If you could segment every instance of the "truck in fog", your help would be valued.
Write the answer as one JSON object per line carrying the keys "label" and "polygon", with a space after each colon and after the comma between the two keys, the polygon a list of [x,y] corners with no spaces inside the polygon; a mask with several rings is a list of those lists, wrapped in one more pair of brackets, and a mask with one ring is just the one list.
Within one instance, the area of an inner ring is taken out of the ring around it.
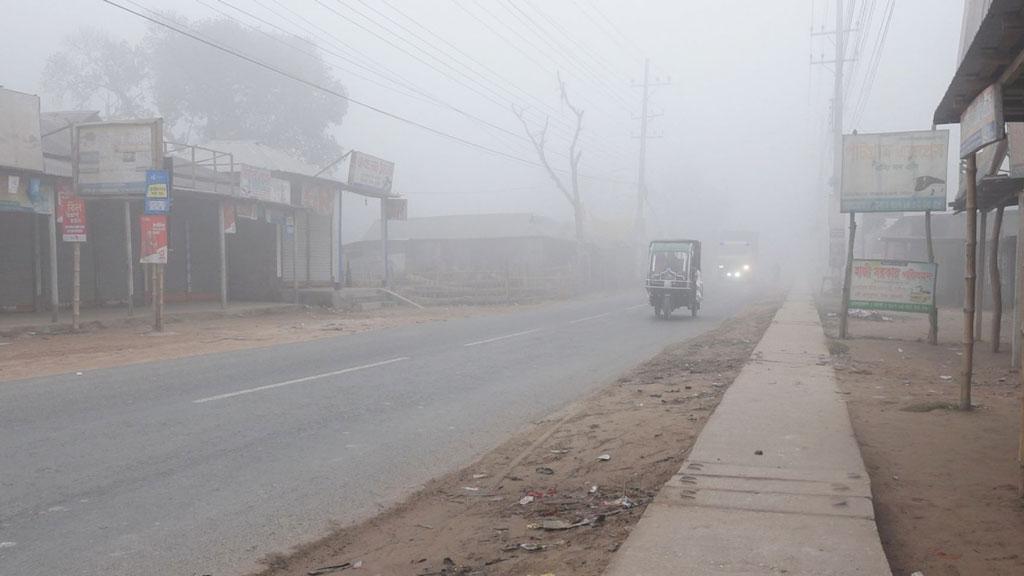
{"label": "truck in fog", "polygon": [[714,255],[718,278],[735,281],[751,281],[758,271],[758,236],[756,232],[746,231],[732,231],[722,233],[715,247],[715,255]]}

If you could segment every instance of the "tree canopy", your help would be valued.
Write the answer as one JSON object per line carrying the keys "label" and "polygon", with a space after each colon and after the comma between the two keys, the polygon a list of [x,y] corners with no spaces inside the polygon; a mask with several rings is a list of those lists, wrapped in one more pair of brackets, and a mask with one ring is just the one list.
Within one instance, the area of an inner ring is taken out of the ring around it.
{"label": "tree canopy", "polygon": [[[82,29],[68,37],[59,51],[50,57],[44,70],[43,88],[74,107],[97,106],[109,117],[163,116],[168,137],[191,143],[217,139],[253,139],[294,153],[313,163],[325,163],[337,157],[342,149],[330,131],[341,124],[347,109],[347,101],[218,50],[163,27],[153,26],[137,45],[93,29]],[[223,19],[189,22],[173,17],[198,35],[341,94],[348,94],[344,85],[334,77],[316,47],[305,39],[242,26],[235,21]]]}

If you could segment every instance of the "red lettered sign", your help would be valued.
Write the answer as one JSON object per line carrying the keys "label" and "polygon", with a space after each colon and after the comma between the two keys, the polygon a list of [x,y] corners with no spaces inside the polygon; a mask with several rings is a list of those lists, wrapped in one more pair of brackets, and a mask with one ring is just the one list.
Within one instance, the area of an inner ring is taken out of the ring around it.
{"label": "red lettered sign", "polygon": [[58,221],[61,225],[62,241],[67,242],[87,242],[87,221],[85,201],[74,193],[70,183],[60,182],[56,186],[58,198],[57,217]]}
{"label": "red lettered sign", "polygon": [[142,215],[140,219],[140,233],[141,237],[140,252],[140,262],[146,264],[167,264],[168,251],[167,217],[162,215]]}

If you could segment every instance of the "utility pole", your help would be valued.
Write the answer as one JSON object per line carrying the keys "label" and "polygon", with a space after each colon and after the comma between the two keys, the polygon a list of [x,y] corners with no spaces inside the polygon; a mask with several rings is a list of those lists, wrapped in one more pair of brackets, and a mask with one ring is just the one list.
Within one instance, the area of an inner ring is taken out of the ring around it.
{"label": "utility pole", "polygon": [[650,59],[645,57],[643,84],[634,84],[634,86],[642,89],[642,99],[640,121],[640,139],[638,166],[637,193],[637,205],[634,231],[637,247],[641,254],[638,261],[642,261],[643,255],[643,246],[646,234],[645,215],[645,207],[647,200],[646,175],[646,157],[648,136],[648,120],[659,115],[653,115],[649,113],[649,101],[652,87],[669,85],[670,81],[661,81],[657,79],[652,84],[650,76]]}
{"label": "utility pole", "polygon": [[[844,79],[844,65],[846,61],[846,49],[847,24],[844,20],[843,0],[836,0],[836,9],[835,30],[829,31],[810,32],[812,36],[834,36],[835,58],[831,61],[821,60],[815,61],[812,57],[811,65],[834,65],[834,90],[832,102],[833,170],[831,188],[826,206],[825,222],[826,222],[830,260],[833,252],[832,244],[835,240],[831,230],[844,227],[840,212],[840,196],[842,180],[843,126],[844,99],[843,95]],[[838,262],[830,261],[827,265],[828,273],[833,283],[839,278],[837,265],[842,265]]]}

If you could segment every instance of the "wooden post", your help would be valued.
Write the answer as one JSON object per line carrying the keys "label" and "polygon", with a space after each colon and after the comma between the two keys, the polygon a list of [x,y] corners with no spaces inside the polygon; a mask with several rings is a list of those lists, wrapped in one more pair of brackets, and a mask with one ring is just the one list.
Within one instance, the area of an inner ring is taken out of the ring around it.
{"label": "wooden post", "polygon": [[154,303],[153,307],[154,313],[154,330],[158,332],[163,332],[164,316],[164,264],[153,264],[154,270]]}
{"label": "wooden post", "polygon": [[852,275],[852,265],[856,233],[856,214],[852,211],[849,216],[849,232],[847,256],[845,266],[840,318],[839,338],[843,339],[848,338],[848,317]]}
{"label": "wooden post", "polygon": [[971,410],[971,391],[973,370],[975,294],[976,286],[977,228],[976,153],[971,153],[967,158],[966,175],[966,235],[965,254],[966,258],[964,307],[963,311],[964,319],[962,344],[964,348],[963,352],[960,399],[960,410]]}
{"label": "wooden post", "polygon": [[1020,366],[1021,346],[1021,336],[1024,329],[1024,307],[1021,300],[1024,289],[1024,271],[1022,267],[1024,263],[1024,218],[1020,217],[1024,214],[1024,190],[1018,193],[1018,227],[1016,234],[1014,277],[1013,320],[1013,330],[1011,330],[1011,370],[1018,370]]}
{"label": "wooden post", "polygon": [[983,326],[985,293],[987,237],[987,210],[981,210],[979,214],[978,249],[977,264],[978,268],[976,272],[977,279],[976,284],[975,327],[975,341],[983,341]]}
{"label": "wooden post", "polygon": [[134,265],[132,235],[132,221],[129,201],[124,201],[125,248],[127,283],[127,299],[128,317],[134,316]]}
{"label": "wooden post", "polygon": [[80,263],[80,250],[81,242],[73,242],[73,287],[72,310],[72,329],[77,332],[80,327],[80,272],[81,268]]}
{"label": "wooden post", "polygon": [[48,219],[49,237],[49,266],[50,296],[51,323],[57,323],[59,320],[59,307],[60,303],[59,296],[58,257],[58,239],[56,221],[56,198],[54,198],[54,213],[49,215]]}
{"label": "wooden post", "polygon": [[228,280],[226,250],[226,239],[224,214],[225,204],[221,200],[218,204],[218,210],[219,214],[218,218],[219,234],[218,233],[219,247],[220,281],[220,305],[222,309],[226,309],[228,301]]}
{"label": "wooden post", "polygon": [[999,264],[1000,237],[1005,207],[1001,206],[996,211],[992,231],[991,250],[989,266],[990,276],[990,282],[992,290],[992,307],[993,311],[991,331],[992,351],[997,354],[1000,350],[1001,338],[1002,306],[1001,275]]}
{"label": "wooden post", "polygon": [[[938,339],[938,322],[937,295],[933,295],[934,302],[929,314],[929,329],[928,342],[932,345],[937,345]],[[932,231],[932,215],[931,211],[925,211],[925,228],[927,255],[928,262],[935,263],[935,258]]]}
{"label": "wooden post", "polygon": [[292,255],[293,295],[294,304],[298,305],[300,303],[299,288],[299,283],[297,273],[297,267],[298,251],[297,247],[298,223],[297,211],[293,209],[292,218],[291,249]]}
{"label": "wooden post", "polygon": [[33,212],[32,217],[32,237],[33,259],[33,312],[39,312],[42,308],[42,294],[43,290],[42,273],[42,261],[39,216]]}
{"label": "wooden post", "polygon": [[389,289],[390,281],[390,274],[388,262],[388,225],[387,202],[386,197],[381,197],[380,203],[381,213],[381,241],[383,272],[383,286]]}

